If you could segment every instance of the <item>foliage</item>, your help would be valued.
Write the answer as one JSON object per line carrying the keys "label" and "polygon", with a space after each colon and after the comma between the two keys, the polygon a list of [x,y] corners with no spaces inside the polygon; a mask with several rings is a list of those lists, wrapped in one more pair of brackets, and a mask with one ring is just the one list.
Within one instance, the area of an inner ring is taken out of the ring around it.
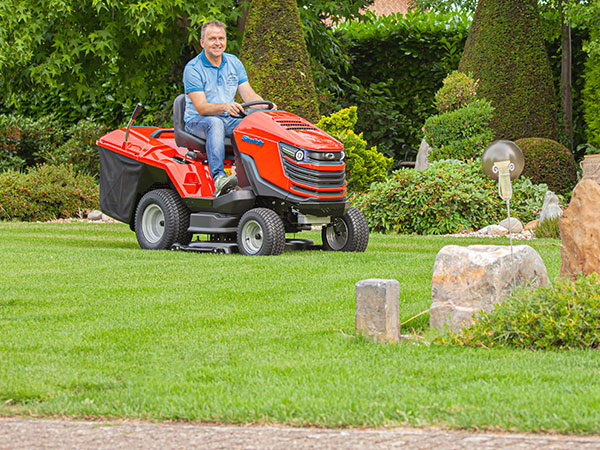
{"label": "foliage", "polygon": [[392,159],[386,157],[377,151],[376,147],[367,148],[368,144],[363,138],[362,133],[357,135],[353,130],[358,119],[356,107],[349,107],[327,117],[323,116],[316,125],[339,140],[344,144],[347,186],[349,192],[365,192],[373,182],[384,180],[392,163]]}
{"label": "foliage", "polygon": [[315,83],[318,87],[318,92],[321,111],[329,113],[335,110],[328,102],[332,95],[338,95],[343,92],[340,86],[347,83],[346,76],[350,64],[348,55],[344,53],[339,34],[334,33],[334,25],[343,22],[363,22],[369,17],[364,14],[364,10],[375,0],[347,0],[342,2],[327,0],[299,0],[297,1],[305,39],[311,60],[311,66]]}
{"label": "foliage", "polygon": [[65,143],[54,149],[50,150],[43,155],[43,159],[49,164],[56,165],[71,165],[73,169],[79,172],[83,172],[97,178],[99,175],[99,157],[98,150],[95,143],[97,139],[109,131],[107,126],[99,124],[89,119],[85,119],[80,121],[69,129],[66,134],[71,137]]}
{"label": "foliage", "polygon": [[241,58],[254,88],[262,97],[277,103],[279,107],[293,112],[314,122],[319,119],[318,103],[297,6],[295,0],[252,0],[249,10],[242,45]]}
{"label": "foliage", "polygon": [[553,140],[542,138],[525,138],[514,141],[522,149],[525,159],[525,165],[522,175],[530,178],[535,183],[543,183],[547,184],[549,189],[556,193],[564,194],[570,191],[573,187],[577,180],[577,167],[572,153],[563,145]]}
{"label": "foliage", "polygon": [[[416,148],[420,140],[422,123],[435,111],[433,106],[434,94],[441,86],[446,75],[457,67],[467,34],[470,21],[466,15],[458,14],[410,13],[405,16],[370,17],[370,23],[354,22],[342,24],[335,30],[351,63],[341,85],[342,92],[322,99],[333,110],[352,105],[358,106],[358,117],[357,130],[364,133],[365,139],[373,145],[377,145],[379,151],[398,160],[403,158],[402,145],[407,143]],[[325,62],[328,69],[344,73],[342,69]]]}
{"label": "foliage", "polygon": [[51,149],[62,143],[64,139],[64,131],[61,123],[50,116],[37,119],[28,118],[17,115],[0,115],[0,154],[3,158],[1,164],[3,169],[18,169],[35,164],[43,160],[43,155]]}
{"label": "foliage", "polygon": [[[0,112],[16,112],[36,119],[50,113],[72,125],[86,116],[111,126],[122,125],[139,100],[145,107],[140,119],[154,120],[153,114],[171,102],[182,90],[181,78],[184,65],[200,51],[200,28],[206,20],[219,20],[228,24],[228,51],[238,55],[242,37],[237,26],[248,0],[210,0],[198,3],[179,0],[152,0],[141,2],[134,0],[44,0],[33,2],[22,0],[7,0],[0,3],[0,84],[4,87],[0,96]],[[327,18],[334,22],[361,16],[360,10],[373,0],[353,0],[342,2],[326,0],[299,0],[299,5],[306,35],[312,50],[327,59],[330,48],[327,37],[333,35],[318,18]]]}
{"label": "foliage", "polygon": [[554,139],[558,138],[557,123],[557,101],[538,11],[537,0],[479,0],[469,35],[459,67],[465,73],[472,72],[474,77],[479,80],[479,94],[491,102],[496,109],[491,125],[495,133],[495,137],[513,140],[534,135]]}
{"label": "foliage", "polygon": [[493,132],[489,126],[494,109],[487,100],[477,100],[461,108],[432,116],[425,121],[424,129],[426,141],[432,148],[428,156],[429,160],[449,159],[472,160],[480,156],[488,145],[493,139]]}
{"label": "foliage", "polygon": [[139,100],[151,110],[175,96],[181,89],[181,73],[185,64],[199,47],[200,26],[206,19],[218,19],[233,25],[241,13],[234,0],[214,0],[198,3],[181,1],[153,0],[142,2],[135,0],[41,0],[33,3],[25,0],[7,0],[0,3],[0,82],[4,87],[1,99],[5,107],[31,117],[38,117],[52,112],[65,121],[75,123],[83,117],[91,117],[111,125],[121,124]]}
{"label": "foliage", "polygon": [[558,217],[550,219],[547,219],[542,222],[534,229],[534,233],[537,238],[545,238],[560,239],[560,230],[558,226],[558,222],[559,218]]}
{"label": "foliage", "polygon": [[[384,232],[430,234],[456,233],[463,229],[478,229],[489,224],[498,223],[504,216],[505,212],[503,203],[497,193],[497,183],[484,176],[479,160],[470,163],[448,160],[433,162],[426,170],[402,169],[396,172],[384,182],[374,183],[368,193],[354,197],[353,203],[366,215],[370,230]],[[535,219],[542,205],[546,189],[545,185],[533,185],[527,178],[521,178],[513,183],[514,196],[511,207],[514,216],[525,222]]]}
{"label": "foliage", "polygon": [[583,50],[588,53],[592,57],[600,57],[600,32],[597,31],[600,29],[600,3],[595,0],[580,0],[574,1],[566,2],[565,7],[566,16],[573,22],[575,26],[584,27],[592,31],[587,41],[583,45]]}
{"label": "foliage", "polygon": [[[583,93],[584,116],[586,124],[586,136],[589,143],[600,148],[600,50],[589,56],[585,66],[585,83]],[[600,41],[600,32],[597,28],[592,34]]]}
{"label": "foliage", "polygon": [[463,10],[473,12],[477,5],[477,0],[410,0],[409,4],[414,8],[422,12],[428,11],[451,12],[458,10]]}
{"label": "foliage", "polygon": [[21,131],[17,123],[18,122],[15,116],[0,115],[0,172],[10,169],[18,170],[24,167],[26,162],[23,158],[19,156],[19,144],[21,135]]}
{"label": "foliage", "polygon": [[588,276],[580,275],[576,281],[560,279],[552,285],[535,289],[521,288],[490,313],[482,313],[472,326],[456,333],[448,333],[447,337],[438,338],[437,342],[463,346],[483,346],[487,348],[503,346],[528,349],[561,350],[589,348],[598,349],[600,345],[600,282],[596,273]]}
{"label": "foliage", "polygon": [[69,218],[81,216],[82,211],[98,207],[98,186],[92,177],[75,172],[71,166],[62,166],[41,165],[28,169],[25,173],[12,170],[0,173],[0,220],[43,221],[61,218]]}
{"label": "foliage", "polygon": [[442,113],[456,110],[469,104],[477,99],[477,88],[478,82],[472,78],[472,74],[466,74],[458,71],[454,71],[447,76],[443,81],[443,85],[436,93],[434,99],[435,106],[438,112]]}

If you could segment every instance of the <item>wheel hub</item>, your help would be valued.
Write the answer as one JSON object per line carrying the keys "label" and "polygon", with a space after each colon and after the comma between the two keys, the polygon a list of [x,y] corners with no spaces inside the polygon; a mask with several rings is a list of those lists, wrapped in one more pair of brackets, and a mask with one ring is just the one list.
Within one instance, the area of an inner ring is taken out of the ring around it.
{"label": "wheel hub", "polygon": [[144,235],[150,243],[154,244],[160,241],[164,234],[165,230],[165,218],[162,210],[157,204],[150,204],[144,211],[142,219],[142,227]]}

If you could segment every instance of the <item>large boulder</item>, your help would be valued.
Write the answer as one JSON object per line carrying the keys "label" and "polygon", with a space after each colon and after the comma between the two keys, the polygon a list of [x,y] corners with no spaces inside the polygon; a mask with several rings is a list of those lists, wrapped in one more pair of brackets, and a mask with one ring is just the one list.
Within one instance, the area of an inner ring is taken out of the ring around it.
{"label": "large boulder", "polygon": [[510,294],[513,288],[513,268],[515,285],[527,284],[533,287],[549,284],[546,267],[538,253],[531,247],[527,245],[514,246],[512,254],[509,246],[475,245],[465,247],[454,245],[447,245],[439,251],[434,265],[432,283],[432,303],[430,309],[430,326],[437,329],[447,326],[453,330],[468,326],[473,322],[473,315],[482,311],[490,312]]}
{"label": "large boulder", "polygon": [[584,178],[576,186],[568,207],[558,222],[561,238],[561,253],[562,263],[559,275],[576,279],[579,273],[589,274],[595,272],[600,274],[600,208],[600,185],[590,179]]}

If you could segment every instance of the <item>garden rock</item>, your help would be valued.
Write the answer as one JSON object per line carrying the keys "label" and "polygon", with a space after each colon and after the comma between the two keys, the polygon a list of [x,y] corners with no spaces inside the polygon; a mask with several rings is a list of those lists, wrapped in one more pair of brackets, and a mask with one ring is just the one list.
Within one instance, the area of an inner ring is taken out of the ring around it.
{"label": "garden rock", "polygon": [[527,231],[533,230],[538,227],[539,223],[539,219],[537,219],[527,223],[524,227],[524,230]]}
{"label": "garden rock", "polygon": [[93,221],[98,221],[103,219],[103,214],[101,211],[97,210],[93,210],[87,214],[87,219]]}
{"label": "garden rock", "polygon": [[600,274],[600,208],[600,185],[591,179],[584,178],[576,186],[568,207],[558,222],[561,238],[561,255],[562,263],[560,271],[560,276],[567,276],[574,280],[579,273],[590,274],[595,272]]}
{"label": "garden rock", "polygon": [[431,148],[424,138],[422,140],[417,154],[415,166],[415,170],[424,170],[429,166],[429,162],[428,155]]}
{"label": "garden rock", "polygon": [[504,236],[508,234],[508,229],[502,226],[498,225],[489,225],[479,230],[477,233],[481,235],[494,236]]}
{"label": "garden rock", "polygon": [[398,342],[400,338],[399,303],[399,288],[400,284],[397,280],[385,279],[366,279],[356,283],[356,334],[369,336],[380,342]]}
{"label": "garden rock", "polygon": [[517,234],[523,232],[524,228],[522,224],[518,219],[511,217],[510,220],[508,218],[503,220],[498,225],[503,227],[508,231],[510,231]]}
{"label": "garden rock", "polygon": [[527,284],[533,287],[548,285],[549,281],[546,268],[542,259],[534,249],[527,245],[514,246],[512,259],[510,246],[476,245],[466,247],[448,244],[439,251],[434,265],[432,283],[432,303],[430,309],[430,327],[438,329],[447,326],[454,331],[469,325],[473,322],[473,315],[482,311],[490,312],[510,294],[513,286],[513,266],[515,275],[514,280],[517,285]]}
{"label": "garden rock", "polygon": [[547,191],[545,195],[544,201],[539,221],[541,223],[545,220],[558,218],[562,216],[563,212],[560,206],[560,202],[557,196],[551,191]]}

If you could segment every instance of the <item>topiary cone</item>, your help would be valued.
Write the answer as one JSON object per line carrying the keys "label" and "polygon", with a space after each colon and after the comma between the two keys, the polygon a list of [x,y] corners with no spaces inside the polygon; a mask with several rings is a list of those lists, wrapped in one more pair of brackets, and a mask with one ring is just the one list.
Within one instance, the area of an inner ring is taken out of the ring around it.
{"label": "topiary cone", "polygon": [[252,0],[249,10],[242,43],[241,58],[246,68],[250,81],[254,88],[263,98],[275,102],[280,109],[284,109],[299,115],[313,122],[319,120],[318,101],[299,15],[295,0]]}
{"label": "topiary cone", "polygon": [[459,70],[466,73],[472,72],[474,78],[479,81],[477,93],[491,102],[495,109],[493,120],[490,124],[494,131],[496,139],[505,139],[514,140],[530,136],[542,137],[556,140],[558,136],[556,116],[557,101],[549,61],[545,48],[537,4],[537,0],[480,0],[478,4],[459,66]]}

